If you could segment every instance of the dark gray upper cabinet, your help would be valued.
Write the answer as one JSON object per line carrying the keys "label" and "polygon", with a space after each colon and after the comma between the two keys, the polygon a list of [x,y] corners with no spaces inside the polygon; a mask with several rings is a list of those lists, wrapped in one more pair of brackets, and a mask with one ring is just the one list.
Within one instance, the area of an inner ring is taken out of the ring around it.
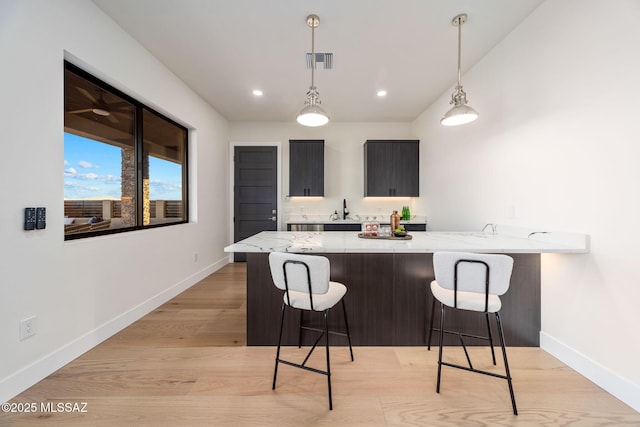
{"label": "dark gray upper cabinet", "polygon": [[289,140],[289,196],[324,196],[324,140]]}
{"label": "dark gray upper cabinet", "polygon": [[364,145],[364,197],[419,197],[419,140],[367,140]]}

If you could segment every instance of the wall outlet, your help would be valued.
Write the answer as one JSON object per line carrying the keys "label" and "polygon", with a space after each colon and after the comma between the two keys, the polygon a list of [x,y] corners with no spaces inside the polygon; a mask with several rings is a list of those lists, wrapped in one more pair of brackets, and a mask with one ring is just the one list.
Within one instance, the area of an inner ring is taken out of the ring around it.
{"label": "wall outlet", "polygon": [[36,316],[31,317],[27,318],[20,321],[20,327],[19,331],[20,335],[20,341],[24,340],[36,334]]}

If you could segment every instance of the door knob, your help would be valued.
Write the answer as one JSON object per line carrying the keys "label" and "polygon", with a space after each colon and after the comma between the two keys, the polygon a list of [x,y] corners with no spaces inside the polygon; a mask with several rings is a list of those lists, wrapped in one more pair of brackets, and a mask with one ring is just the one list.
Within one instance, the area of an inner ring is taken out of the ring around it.
{"label": "door knob", "polygon": [[275,216],[270,217],[272,218],[267,218],[274,222],[278,221],[277,220],[277,217]]}

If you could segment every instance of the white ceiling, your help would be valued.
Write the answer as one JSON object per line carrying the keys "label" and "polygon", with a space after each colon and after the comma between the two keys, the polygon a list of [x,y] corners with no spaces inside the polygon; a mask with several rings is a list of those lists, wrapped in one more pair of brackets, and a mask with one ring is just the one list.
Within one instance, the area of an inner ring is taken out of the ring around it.
{"label": "white ceiling", "polygon": [[[334,121],[347,122],[370,121],[412,121],[445,92],[451,92],[457,76],[457,28],[451,25],[452,18],[460,13],[468,13],[468,21],[462,28],[462,74],[487,53],[532,12],[544,0],[224,0],[93,0],[97,5],[228,120],[233,121],[293,121],[303,105],[311,77],[304,55],[311,49],[311,30],[306,24],[306,16],[314,12],[321,20],[315,34],[316,52],[334,52],[333,70],[317,70],[315,80],[323,107]],[[471,106],[473,104],[473,88],[465,86]],[[388,91],[386,98],[377,98],[376,93],[380,88]],[[251,94],[256,87],[265,93],[260,99]],[[445,102],[442,106],[443,114],[449,107]]]}

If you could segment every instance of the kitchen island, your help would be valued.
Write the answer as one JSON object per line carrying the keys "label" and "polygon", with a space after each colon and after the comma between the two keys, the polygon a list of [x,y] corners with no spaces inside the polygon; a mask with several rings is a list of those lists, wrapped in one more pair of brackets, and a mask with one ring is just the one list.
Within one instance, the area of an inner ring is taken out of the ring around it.
{"label": "kitchen island", "polygon": [[[326,256],[331,261],[331,279],[346,284],[348,291],[345,297],[353,344],[377,346],[425,345],[432,302],[429,284],[433,279],[432,254],[438,251],[462,251],[507,254],[515,258],[510,290],[503,297],[502,316],[506,341],[509,346],[539,346],[540,318],[540,253],[584,253],[588,251],[587,236],[581,234],[540,232],[535,230],[507,229],[507,233],[457,232],[412,232],[412,240],[361,239],[356,232],[262,232],[225,248],[226,252],[247,252],[247,345],[276,345],[283,293],[272,284],[267,255],[273,251],[315,254]],[[447,317],[448,328],[462,327],[471,334],[483,334],[487,328],[484,318],[476,313],[457,312]],[[289,318],[283,333],[283,344],[297,344],[297,322]],[[343,328],[342,313],[336,312],[330,319],[331,327]],[[342,338],[332,336],[332,344],[345,345]],[[307,334],[302,341],[307,345],[313,342],[313,337]],[[320,326],[322,316],[308,319]],[[451,337],[447,337],[446,344],[455,344]]]}

